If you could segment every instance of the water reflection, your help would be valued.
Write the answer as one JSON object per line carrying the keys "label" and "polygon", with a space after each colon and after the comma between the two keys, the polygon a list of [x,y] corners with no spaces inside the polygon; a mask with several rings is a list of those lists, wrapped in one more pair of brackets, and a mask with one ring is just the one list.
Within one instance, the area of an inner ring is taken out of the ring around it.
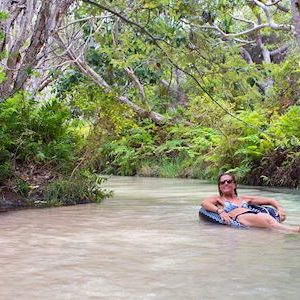
{"label": "water reflection", "polygon": [[[259,299],[297,299],[300,291],[300,235],[279,233],[266,230],[244,230],[199,222],[197,215],[200,200],[216,192],[216,186],[197,180],[120,177],[114,177],[108,181],[107,186],[115,190],[114,198],[105,201],[101,205],[96,204],[48,209],[11,212],[0,215],[0,233],[1,252],[0,291],[1,299],[176,299],[232,299],[230,298]],[[300,223],[300,205],[299,194],[274,190],[240,187],[239,192],[245,194],[258,194],[278,199],[288,212],[287,223],[293,225]]]}

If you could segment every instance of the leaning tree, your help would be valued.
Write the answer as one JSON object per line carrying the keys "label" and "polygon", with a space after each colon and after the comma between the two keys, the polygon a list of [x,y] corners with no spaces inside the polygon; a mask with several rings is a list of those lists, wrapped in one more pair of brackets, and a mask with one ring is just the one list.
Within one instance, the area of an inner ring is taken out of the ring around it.
{"label": "leaning tree", "polygon": [[[0,72],[5,76],[0,83],[0,103],[21,89],[41,90],[51,82],[53,70],[63,70],[69,66],[74,66],[94,82],[106,93],[114,92],[116,100],[128,106],[143,118],[147,117],[156,123],[163,123],[164,117],[151,109],[147,102],[147,97],[142,80],[135,71],[134,64],[139,58],[145,64],[154,64],[159,68],[172,68],[171,74],[181,73],[193,79],[201,90],[202,87],[198,69],[192,70],[185,58],[190,56],[198,49],[190,36],[191,32],[214,33],[215,43],[234,43],[240,47],[241,54],[249,64],[253,63],[255,54],[254,48],[258,49],[264,62],[269,64],[275,56],[284,55],[290,46],[288,43],[283,43],[278,47],[273,47],[263,36],[264,30],[281,31],[288,34],[294,33],[299,42],[300,35],[299,0],[284,1],[280,0],[261,1],[255,0],[243,0],[242,4],[247,4],[248,16],[244,16],[243,9],[237,10],[235,6],[240,5],[242,1],[205,1],[201,0],[191,1],[136,1],[132,0],[110,1],[109,7],[105,1],[77,0],[0,0],[0,54]],[[131,98],[126,92],[115,92],[114,85],[106,80],[104,74],[94,68],[86,59],[86,52],[93,47],[98,49],[107,47],[100,38],[109,31],[111,35],[110,49],[111,57],[110,66],[124,69],[123,73],[130,81],[128,85],[135,87],[140,101]],[[283,23],[276,20],[279,13],[291,13],[293,17],[293,24]],[[172,79],[161,78],[160,83],[170,89],[170,93],[178,97],[180,89],[172,89]],[[267,78],[261,86],[265,93],[273,85],[272,78]],[[133,53],[129,54],[128,43],[140,40],[140,47],[131,46]],[[143,45],[153,52],[141,51]],[[123,41],[127,37],[127,46]],[[155,55],[160,59],[155,61]],[[199,58],[202,52],[198,52]],[[213,97],[209,95],[213,102]]]}

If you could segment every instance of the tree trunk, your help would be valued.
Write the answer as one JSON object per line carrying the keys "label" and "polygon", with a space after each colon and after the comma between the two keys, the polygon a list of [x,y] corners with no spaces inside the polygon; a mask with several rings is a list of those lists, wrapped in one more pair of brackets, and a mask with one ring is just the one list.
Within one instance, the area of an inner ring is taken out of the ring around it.
{"label": "tree trunk", "polygon": [[[82,73],[93,81],[106,92],[111,92],[112,89],[110,85],[103,79],[101,75],[95,72],[86,62],[84,58],[80,55],[76,55],[74,51],[67,46],[58,34],[55,35],[56,40],[60,47],[66,51],[66,54],[75,66],[80,69]],[[142,118],[147,118],[151,119],[154,123],[158,124],[162,124],[165,119],[163,116],[158,113],[152,111],[148,111],[137,105],[131,101],[125,96],[118,95],[117,98],[119,102],[125,104],[129,107],[138,115]]]}
{"label": "tree trunk", "polygon": [[291,0],[291,7],[292,17],[294,25],[294,33],[297,40],[298,41],[299,49],[300,51],[300,0]]}
{"label": "tree trunk", "polygon": [[7,56],[1,59],[1,64],[4,68],[5,76],[6,80],[0,84],[0,102],[2,102],[19,90],[24,88],[26,81],[31,78],[33,71],[42,61],[47,59],[49,55],[49,50],[51,46],[51,34],[57,30],[61,23],[63,18],[68,10],[75,0],[62,0],[58,1],[54,0],[24,0],[14,1],[2,0],[0,10],[7,11],[9,16],[7,19],[1,22],[1,27],[4,37],[0,42],[0,47],[1,51],[6,51]]}

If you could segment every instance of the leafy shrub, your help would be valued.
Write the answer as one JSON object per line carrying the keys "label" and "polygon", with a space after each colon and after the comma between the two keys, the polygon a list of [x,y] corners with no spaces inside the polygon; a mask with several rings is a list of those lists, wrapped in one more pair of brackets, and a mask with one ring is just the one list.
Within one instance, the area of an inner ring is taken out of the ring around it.
{"label": "leafy shrub", "polygon": [[71,119],[70,108],[61,101],[56,100],[58,99],[53,98],[40,105],[36,105],[34,110],[30,114],[29,119],[30,123],[29,127],[32,131],[38,133],[39,137],[43,142],[48,143],[56,139],[62,135],[66,133],[67,125],[68,127],[67,121]]}
{"label": "leafy shrub", "polygon": [[74,177],[65,177],[59,178],[47,186],[44,195],[44,199],[47,203],[48,206],[59,205],[73,205],[81,203],[100,202],[106,197],[110,197],[112,193],[102,188],[103,182],[107,179],[97,174],[92,174],[86,171],[80,173]]}
{"label": "leafy shrub", "polygon": [[[34,196],[31,190],[30,182],[34,183],[35,188],[45,188],[49,177],[58,178],[46,187],[45,196],[48,203],[65,205],[82,202],[99,201],[108,194],[99,187],[104,180],[91,173],[92,161],[85,164],[78,164],[86,145],[86,137],[80,131],[80,122],[74,120],[69,107],[62,101],[51,99],[42,103],[37,103],[24,94],[17,94],[0,105],[0,120],[3,125],[0,129],[0,136],[2,140],[0,151],[0,182],[5,183],[10,177],[13,184],[13,189],[23,197]],[[70,174],[78,168],[73,177],[69,178]],[[24,177],[26,181],[18,179],[20,174]],[[85,174],[82,170],[87,170]]]}
{"label": "leafy shrub", "polygon": [[24,197],[27,197],[30,191],[30,187],[28,183],[25,181],[20,179],[16,179],[15,182],[16,185],[15,190],[17,193]]}
{"label": "leafy shrub", "polygon": [[101,170],[108,174],[127,175],[133,175],[137,174],[147,176],[178,177],[193,177],[201,173],[197,171],[205,166],[204,154],[213,149],[217,140],[217,134],[214,130],[198,126],[186,126],[181,124],[159,128],[152,124],[137,128],[132,128],[123,132],[122,136],[111,141],[105,142],[100,151]]}
{"label": "leafy shrub", "polygon": [[82,138],[72,127],[70,110],[66,105],[54,99],[52,99],[42,104],[38,104],[23,94],[17,94],[0,105],[0,120],[3,125],[0,129],[0,136],[2,139],[2,147],[0,156],[5,157],[8,162],[13,156],[16,162],[20,162],[50,163],[54,166],[66,166],[69,162],[73,165],[76,160],[75,153],[80,153],[80,149],[83,145]]}
{"label": "leafy shrub", "polygon": [[266,133],[273,137],[275,141],[275,146],[285,148],[292,148],[296,146],[300,146],[300,106],[291,106],[282,116],[274,116],[273,121],[270,127]]}
{"label": "leafy shrub", "polygon": [[121,136],[116,136],[112,139],[107,139],[100,149],[100,158],[101,171],[111,174],[111,173],[119,175],[135,175],[138,171],[145,161],[149,161],[154,154],[155,144],[155,137],[154,132],[156,127],[153,124],[142,127],[134,127],[124,128]]}
{"label": "leafy shrub", "polygon": [[[265,112],[262,109],[260,112],[254,111],[242,111],[238,116],[240,120],[233,120],[228,116],[224,118],[223,125],[220,130],[221,133],[215,146],[212,152],[206,154],[205,158],[209,165],[206,171],[207,177],[216,177],[220,172],[224,172],[230,170],[235,173],[241,178],[250,171],[252,163],[262,158],[265,153],[272,147],[272,142],[268,143],[268,136],[261,133],[268,125],[268,120]],[[265,140],[265,144],[261,142]]]}
{"label": "leafy shrub", "polygon": [[13,176],[13,172],[11,163],[10,161],[6,161],[4,162],[0,162],[0,184],[4,182],[7,179]]}
{"label": "leafy shrub", "polygon": [[137,171],[137,175],[147,177],[158,177],[160,174],[160,167],[154,163],[152,162],[144,162],[141,166]]}
{"label": "leafy shrub", "polygon": [[159,165],[159,176],[161,177],[172,178],[181,177],[182,168],[180,162],[179,162],[175,159],[162,159],[160,164]]}

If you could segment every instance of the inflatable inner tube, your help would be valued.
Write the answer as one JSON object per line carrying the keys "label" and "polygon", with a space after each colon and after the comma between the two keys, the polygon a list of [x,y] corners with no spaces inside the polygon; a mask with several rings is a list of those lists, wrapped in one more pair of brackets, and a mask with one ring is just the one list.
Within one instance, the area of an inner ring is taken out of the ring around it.
{"label": "inflatable inner tube", "polygon": [[[214,223],[224,225],[226,225],[218,214],[210,211],[208,211],[201,207],[199,211],[199,216],[200,220],[208,221]],[[249,207],[252,211],[266,213],[272,216],[276,221],[280,222],[280,218],[278,213],[276,209],[272,207],[264,206],[253,205],[249,205]],[[230,226],[235,227],[247,227],[236,221],[232,220]]]}

